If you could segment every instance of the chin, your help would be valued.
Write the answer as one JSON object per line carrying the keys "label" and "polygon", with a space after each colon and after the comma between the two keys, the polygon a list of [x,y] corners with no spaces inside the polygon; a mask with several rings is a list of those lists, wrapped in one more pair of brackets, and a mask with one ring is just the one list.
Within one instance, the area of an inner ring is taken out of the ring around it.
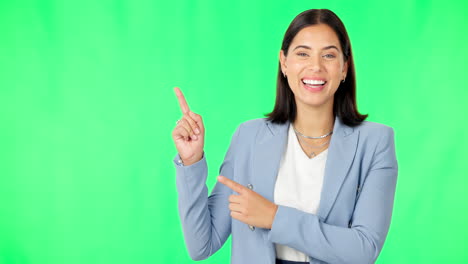
{"label": "chin", "polygon": [[332,104],[334,99],[333,94],[330,95],[327,90],[324,90],[320,93],[311,94],[309,93],[302,93],[300,98],[299,99],[302,103],[313,106],[319,106],[324,105],[331,102]]}
{"label": "chin", "polygon": [[321,107],[327,104],[328,100],[324,98],[313,98],[307,97],[309,98],[296,99],[296,104],[299,100],[301,104],[311,107]]}

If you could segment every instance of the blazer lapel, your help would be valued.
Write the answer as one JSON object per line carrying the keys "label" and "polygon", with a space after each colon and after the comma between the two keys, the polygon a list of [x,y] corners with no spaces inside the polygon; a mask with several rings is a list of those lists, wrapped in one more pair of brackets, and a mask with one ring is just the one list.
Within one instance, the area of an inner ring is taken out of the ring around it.
{"label": "blazer lapel", "polygon": [[[321,195],[320,203],[317,214],[324,222],[326,220],[342,184],[353,161],[356,152],[359,133],[353,128],[342,123],[339,117],[335,117],[333,133],[329,146]],[[252,165],[253,177],[251,178],[253,190],[269,200],[274,202],[274,190],[281,159],[286,147],[287,139],[287,135],[290,123],[276,124],[267,121],[267,130],[259,132],[260,137],[254,147]]]}
{"label": "blazer lapel", "polygon": [[253,190],[269,200],[274,202],[274,188],[276,181],[276,177],[279,170],[280,162],[286,146],[287,140],[287,133],[289,126],[289,122],[282,124],[275,124],[268,121],[266,130],[261,132],[258,140],[254,147],[253,156],[253,176],[251,180],[253,181]]}
{"label": "blazer lapel", "polygon": [[346,125],[341,122],[340,118],[336,117],[335,119],[334,128],[328,152],[321,194],[321,199],[317,214],[323,221],[326,221],[330,211],[342,185],[348,173],[348,171],[354,159],[357,147],[358,137],[359,135],[358,130],[354,130],[354,128]]}

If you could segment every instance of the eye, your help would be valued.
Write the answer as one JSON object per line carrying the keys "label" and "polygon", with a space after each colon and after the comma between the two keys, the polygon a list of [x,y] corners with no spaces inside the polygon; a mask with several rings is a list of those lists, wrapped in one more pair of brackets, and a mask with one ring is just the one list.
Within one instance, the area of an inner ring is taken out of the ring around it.
{"label": "eye", "polygon": [[324,58],[331,59],[337,57],[335,55],[331,54],[327,54],[323,56]]}
{"label": "eye", "polygon": [[298,53],[297,54],[297,55],[303,57],[308,56],[306,53],[302,52]]}

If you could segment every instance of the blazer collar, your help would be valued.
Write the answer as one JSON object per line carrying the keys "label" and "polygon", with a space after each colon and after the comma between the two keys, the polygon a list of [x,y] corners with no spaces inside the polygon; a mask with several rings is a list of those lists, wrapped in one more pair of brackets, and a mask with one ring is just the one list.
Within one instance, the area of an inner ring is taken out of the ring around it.
{"label": "blazer collar", "polygon": [[[325,222],[327,218],[339,192],[340,188],[346,177],[349,169],[354,159],[357,147],[359,132],[360,131],[344,124],[339,117],[335,116],[333,132],[329,146],[321,195],[320,203],[317,214]],[[253,161],[253,170],[254,176],[252,180],[255,187],[255,191],[271,201],[274,201],[274,192],[276,180],[282,156],[284,153],[287,141],[287,135],[290,123],[277,124],[266,121],[268,129],[265,133],[259,133],[263,136],[257,140],[257,144],[254,146]]]}

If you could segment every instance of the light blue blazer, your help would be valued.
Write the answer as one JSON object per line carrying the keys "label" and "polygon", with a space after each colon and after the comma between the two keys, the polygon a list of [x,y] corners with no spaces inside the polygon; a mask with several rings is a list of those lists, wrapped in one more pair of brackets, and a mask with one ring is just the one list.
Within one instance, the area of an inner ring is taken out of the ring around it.
{"label": "light blue blazer", "polygon": [[[228,197],[234,192],[218,181],[209,196],[206,184],[207,174],[207,166],[205,154],[202,160],[189,166],[182,166],[179,155],[174,158],[178,196],[178,207],[186,245],[190,256],[195,260],[206,259],[218,250],[232,233],[231,264],[275,264],[275,243],[283,244],[308,254],[311,263],[373,263],[379,255],[388,232],[392,214],[398,169],[394,143],[394,132],[391,127],[377,123],[366,121],[354,128],[343,124],[339,118],[335,118],[333,133],[330,141],[320,202],[317,214],[307,213],[291,207],[279,206],[271,229],[255,228],[230,217]],[[263,118],[248,121],[241,124],[235,132],[219,173],[245,186],[251,184],[255,192],[274,202],[274,188],[281,158],[286,146],[289,122],[280,125],[272,123]]]}

